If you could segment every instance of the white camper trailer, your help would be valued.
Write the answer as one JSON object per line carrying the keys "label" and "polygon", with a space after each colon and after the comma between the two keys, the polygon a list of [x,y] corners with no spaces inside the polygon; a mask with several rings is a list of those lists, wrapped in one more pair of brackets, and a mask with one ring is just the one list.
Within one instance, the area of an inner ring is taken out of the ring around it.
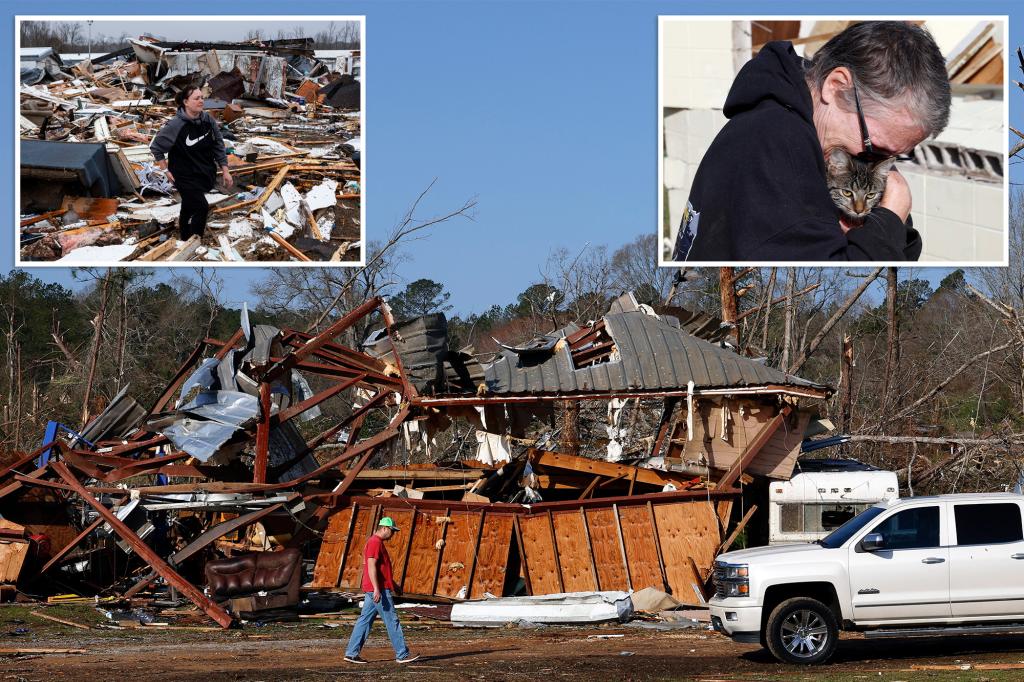
{"label": "white camper trailer", "polygon": [[789,481],[772,481],[769,486],[769,545],[790,543],[811,542],[822,538],[857,514],[880,501],[898,498],[898,482],[895,472],[881,470],[854,460],[801,460],[798,465],[799,471]]}

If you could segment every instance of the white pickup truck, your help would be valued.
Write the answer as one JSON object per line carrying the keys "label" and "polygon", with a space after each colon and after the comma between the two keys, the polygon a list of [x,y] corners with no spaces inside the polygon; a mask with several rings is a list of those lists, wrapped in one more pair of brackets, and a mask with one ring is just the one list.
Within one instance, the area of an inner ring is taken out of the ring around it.
{"label": "white pickup truck", "polygon": [[761,644],[783,662],[810,664],[826,662],[837,648],[840,629],[862,631],[869,637],[1024,631],[1024,495],[998,493],[949,495],[889,500],[872,506],[814,544],[799,544],[756,548],[722,554],[714,565],[715,594],[709,603],[713,626],[737,641]]}

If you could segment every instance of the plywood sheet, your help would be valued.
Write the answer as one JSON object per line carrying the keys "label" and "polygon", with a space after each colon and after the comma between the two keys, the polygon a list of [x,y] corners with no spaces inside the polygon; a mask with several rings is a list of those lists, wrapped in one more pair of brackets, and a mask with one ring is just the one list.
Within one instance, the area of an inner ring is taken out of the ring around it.
{"label": "plywood sheet", "polygon": [[587,519],[600,583],[600,590],[628,590],[626,575],[616,525],[615,516],[611,508],[594,508],[586,510]]}
{"label": "plywood sheet", "polygon": [[654,513],[658,529],[667,578],[674,597],[686,604],[699,604],[698,600],[690,584],[700,580],[694,574],[689,563],[689,557],[703,570],[710,570],[718,545],[718,526],[714,505],[706,501],[693,501],[658,504],[654,505]]}
{"label": "plywood sheet", "polygon": [[618,507],[619,515],[633,589],[638,590],[648,587],[664,589],[656,546],[654,542],[654,534],[649,511],[645,505],[631,505]]}
{"label": "plywood sheet", "polygon": [[14,541],[0,540],[0,583],[16,583],[20,574],[23,565],[29,549],[29,543],[22,541]]}
{"label": "plywood sheet", "polygon": [[363,556],[366,540],[373,531],[373,525],[376,509],[369,507],[357,507],[353,523],[349,548],[344,557],[339,586],[348,589],[356,591],[362,591]]}
{"label": "plywood sheet", "polygon": [[352,514],[352,507],[346,507],[331,514],[323,539],[314,570],[311,586],[320,589],[331,589],[338,585],[344,553],[349,521]]}
{"label": "plywood sheet", "polygon": [[432,594],[435,571],[442,551],[435,546],[442,536],[444,513],[427,510],[417,511],[415,527],[410,540],[412,544],[408,561],[408,566],[404,567],[402,588],[404,592],[412,594]]}
{"label": "plywood sheet", "polygon": [[513,516],[509,514],[489,514],[485,518],[483,531],[481,535],[469,598],[480,598],[487,592],[498,596],[502,596],[506,577],[506,571],[513,539]]}
{"label": "plywood sheet", "polygon": [[439,596],[456,597],[464,586],[468,590],[468,583],[470,566],[476,554],[476,541],[480,526],[480,511],[459,511],[450,513],[453,522],[448,527],[435,594]]}
{"label": "plywood sheet", "polygon": [[583,518],[579,510],[559,511],[552,514],[554,525],[563,585],[566,592],[587,591],[598,590],[594,578],[590,552],[583,523]]}
{"label": "plywood sheet", "polygon": [[392,562],[392,572],[397,585],[401,585],[406,561],[406,551],[413,528],[412,520],[416,513],[411,509],[388,509],[383,514],[391,517],[399,529],[386,544],[386,547]]}
{"label": "plywood sheet", "polygon": [[546,513],[520,517],[519,522],[522,533],[526,567],[532,591],[535,595],[556,593],[561,592],[555,558],[555,550],[553,545],[550,522]]}

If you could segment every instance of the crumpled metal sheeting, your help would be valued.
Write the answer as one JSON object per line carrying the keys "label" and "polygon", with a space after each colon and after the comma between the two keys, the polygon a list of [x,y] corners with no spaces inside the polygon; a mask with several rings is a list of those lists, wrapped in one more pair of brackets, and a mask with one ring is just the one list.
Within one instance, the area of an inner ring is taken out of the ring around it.
{"label": "crumpled metal sheeting", "polygon": [[167,51],[162,56],[162,60],[167,66],[167,71],[156,85],[164,85],[176,79],[187,78],[195,76],[206,77],[213,77],[225,72],[237,71],[241,76],[244,86],[243,94],[250,97],[283,99],[285,92],[285,70],[286,62],[283,58],[271,55],[233,51],[173,52]]}
{"label": "crumpled metal sheeting", "polygon": [[198,387],[204,390],[208,390],[213,387],[218,378],[217,371],[221,361],[216,358],[206,358],[202,362],[199,368],[189,376],[183,384],[181,390],[178,404],[180,404],[184,399],[194,388]]}
{"label": "crumpled metal sheeting", "polygon": [[186,413],[213,421],[240,427],[257,419],[260,415],[260,408],[258,399],[254,396],[239,391],[210,391],[201,393],[193,400],[179,408],[179,412]]}
{"label": "crumpled metal sheeting", "polygon": [[280,472],[276,477],[279,482],[286,482],[315,471],[319,464],[315,457],[308,451],[307,444],[295,425],[289,420],[270,430],[268,448],[268,467],[272,470],[278,470],[286,466],[285,470]]}
{"label": "crumpled metal sheeting", "polygon": [[179,408],[177,412],[180,417],[169,424],[155,426],[156,430],[170,439],[175,446],[203,462],[213,457],[234,434],[259,417],[260,412],[258,399],[250,394],[234,391],[209,391],[198,394],[196,398]]}
{"label": "crumpled metal sheeting", "polygon": [[[305,377],[297,371],[293,370],[291,373],[292,387],[292,395],[295,396],[294,400],[295,404],[314,396],[314,392]],[[321,416],[321,411],[318,405],[313,407],[301,413],[298,417],[303,421],[309,421]]]}
{"label": "crumpled metal sheeting", "polygon": [[204,463],[210,460],[237,431],[237,427],[210,421],[199,420],[186,417],[158,430],[162,435],[167,436],[176,447]]}

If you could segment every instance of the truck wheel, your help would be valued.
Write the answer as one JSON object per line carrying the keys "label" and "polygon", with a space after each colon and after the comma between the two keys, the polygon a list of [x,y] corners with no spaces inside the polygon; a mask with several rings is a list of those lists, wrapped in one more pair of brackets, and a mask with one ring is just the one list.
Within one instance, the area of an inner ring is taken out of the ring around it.
{"label": "truck wheel", "polygon": [[771,613],[767,621],[765,637],[767,641],[767,647],[776,658],[784,662],[802,664],[820,664],[828,660],[833,654],[838,644],[838,625],[834,614],[826,605],[812,598],[797,597],[781,602]]}

